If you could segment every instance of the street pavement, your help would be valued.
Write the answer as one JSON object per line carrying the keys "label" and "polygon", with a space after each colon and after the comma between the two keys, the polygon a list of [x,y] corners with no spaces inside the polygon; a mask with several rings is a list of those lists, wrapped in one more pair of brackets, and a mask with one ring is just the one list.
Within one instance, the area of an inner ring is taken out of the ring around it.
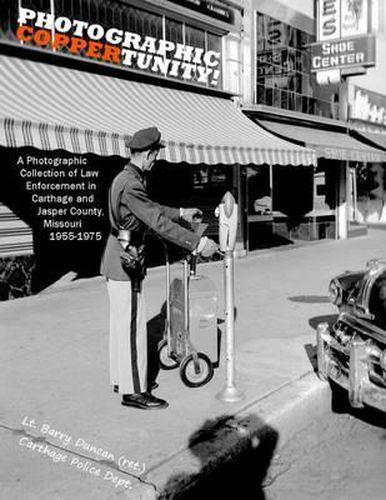
{"label": "street pavement", "polygon": [[[108,300],[104,281],[101,277],[77,281],[36,296],[0,303],[1,367],[1,388],[0,431],[2,443],[0,454],[0,498],[67,500],[125,498],[135,499],[176,498],[184,488],[197,483],[220,464],[242,452],[244,446],[259,447],[269,429],[279,443],[289,432],[283,408],[292,408],[297,418],[289,416],[287,420],[299,425],[306,408],[300,412],[295,410],[311,394],[326,386],[317,379],[314,370],[315,329],[318,322],[332,319],[336,311],[326,298],[329,279],[344,270],[361,268],[369,258],[386,256],[386,231],[371,229],[368,235],[345,241],[326,241],[254,253],[235,261],[237,387],[244,392],[246,398],[236,403],[223,403],[216,398],[225,381],[224,352],[212,381],[204,387],[192,389],[183,385],[177,370],[159,372],[156,395],[167,399],[170,405],[166,410],[151,412],[123,407],[108,383]],[[160,324],[160,312],[165,299],[164,269],[150,270],[146,285],[146,299],[150,330],[154,336]],[[211,278],[220,292],[219,327],[223,330],[223,265],[218,262],[199,266],[199,272]],[[173,276],[180,274],[181,266],[172,265]]]}
{"label": "street pavement", "polygon": [[272,463],[269,473],[265,481],[265,492],[267,500],[281,500],[285,499],[308,500],[362,500],[366,498],[373,500],[385,500],[386,480],[385,471],[386,449],[385,434],[386,424],[384,415],[368,408],[360,411],[352,409],[347,412],[320,416],[314,420],[306,430],[286,444]]}

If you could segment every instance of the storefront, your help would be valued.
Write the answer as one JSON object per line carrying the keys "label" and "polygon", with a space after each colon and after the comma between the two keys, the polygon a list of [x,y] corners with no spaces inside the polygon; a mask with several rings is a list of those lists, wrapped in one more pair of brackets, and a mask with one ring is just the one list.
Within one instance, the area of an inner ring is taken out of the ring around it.
{"label": "storefront", "polygon": [[351,128],[350,132],[352,136],[383,152],[383,159],[360,165],[354,165],[350,171],[349,219],[351,223],[380,224],[386,224],[386,160],[384,156],[386,149],[386,96],[354,85],[350,85],[348,95],[349,110],[348,119]]}
{"label": "storefront", "polygon": [[[277,215],[272,219],[278,225],[280,219],[283,225],[286,220],[289,227],[289,237],[304,239],[344,238],[351,235],[363,234],[363,230],[354,224],[350,226],[347,222],[353,221],[350,217],[350,204],[351,191],[355,186],[352,181],[353,173],[381,164],[386,161],[386,153],[349,135],[349,130],[346,126],[323,128],[319,125],[298,125],[288,122],[268,120],[265,113],[260,120],[258,111],[246,110],[246,114],[251,117],[261,126],[280,137],[293,141],[297,144],[306,146],[315,150],[318,157],[318,161],[313,177],[303,181],[303,198],[305,202],[298,214],[297,221],[293,221],[294,227],[291,228],[291,221],[294,204],[285,206],[281,203],[280,211],[286,213],[286,219]],[[284,183],[284,190],[290,189],[290,184]],[[273,202],[273,210],[278,207],[278,202]],[[292,193],[294,200],[296,200],[296,194]],[[294,181],[295,186],[301,183]],[[285,191],[281,195],[285,197]]]}
{"label": "storefront", "polygon": [[[179,6],[167,1],[168,9],[157,7],[156,2],[118,2],[106,9],[96,0],[92,11],[81,9],[83,2],[79,0],[71,12],[64,11],[63,2],[55,2],[56,12],[43,5],[37,11],[22,1],[22,9],[13,6],[2,21],[0,67],[0,139],[2,162],[2,209],[0,223],[0,245],[2,261],[28,275],[24,261],[33,251],[37,276],[35,290],[43,288],[71,270],[79,276],[96,274],[108,226],[106,213],[107,191],[112,178],[122,166],[128,155],[125,143],[135,130],[152,125],[159,126],[166,144],[153,187],[159,200],[183,205],[195,201],[211,214],[227,189],[232,189],[237,197],[240,191],[240,169],[248,165],[310,165],[315,163],[315,152],[280,139],[254,124],[242,114],[232,101],[237,84],[224,68],[223,62],[232,59],[235,68],[240,63],[229,55],[239,34],[241,11],[216,1],[210,13]],[[244,241],[243,227],[240,223],[240,247]]]}
{"label": "storefront", "polygon": [[[259,204],[248,206],[249,234],[272,233],[280,238],[309,240],[329,238],[344,238],[353,233],[348,225],[348,194],[351,168],[355,164],[361,165],[384,161],[384,152],[358,137],[351,137],[344,110],[345,104],[342,98],[342,85],[338,83],[319,85],[316,73],[311,71],[311,46],[316,40],[316,24],[312,2],[291,2],[284,0],[248,0],[248,5],[250,21],[246,30],[249,47],[245,56],[251,63],[249,78],[244,81],[246,90],[242,110],[257,125],[283,139],[314,149],[319,159],[315,169],[290,169],[272,168],[259,176],[265,179],[265,207],[263,213]],[[357,235],[360,228],[354,228]]]}

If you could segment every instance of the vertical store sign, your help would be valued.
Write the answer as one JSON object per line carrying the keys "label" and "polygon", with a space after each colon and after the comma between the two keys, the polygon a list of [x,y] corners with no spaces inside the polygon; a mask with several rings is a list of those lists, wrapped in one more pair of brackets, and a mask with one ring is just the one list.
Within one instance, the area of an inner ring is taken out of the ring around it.
{"label": "vertical store sign", "polygon": [[[372,0],[318,0],[317,36],[318,42],[332,41],[343,42],[347,42],[347,48],[349,48],[355,45],[355,37],[360,37],[369,33],[370,2]],[[317,72],[317,80],[319,84],[337,83],[340,80],[342,69],[331,69]],[[344,43],[337,45],[329,45],[325,50],[322,45],[322,54],[336,56],[345,53]],[[362,61],[368,65],[375,65],[373,64],[368,64],[368,61]],[[353,74],[351,68],[349,74]],[[354,36],[354,42],[351,40]]]}
{"label": "vertical store sign", "polygon": [[[322,41],[338,39],[341,37],[341,0],[318,0],[317,37],[318,41]],[[340,80],[341,73],[339,69],[332,69],[334,70],[323,71],[316,74],[318,84],[323,85],[331,83],[338,83]]]}
{"label": "vertical store sign", "polygon": [[368,34],[368,5],[367,0],[341,0],[341,37],[348,37],[353,35]]}

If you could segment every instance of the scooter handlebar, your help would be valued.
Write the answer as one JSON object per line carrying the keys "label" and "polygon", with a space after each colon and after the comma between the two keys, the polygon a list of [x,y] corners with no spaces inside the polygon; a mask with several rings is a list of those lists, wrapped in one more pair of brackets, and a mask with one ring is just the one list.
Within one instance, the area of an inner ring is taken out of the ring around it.
{"label": "scooter handlebar", "polygon": [[[197,258],[198,256],[197,249],[196,249],[191,252],[189,261],[190,273],[191,277],[196,275],[197,263]],[[203,233],[204,233],[208,226],[208,224],[205,224],[201,222],[199,222],[195,224],[192,224],[192,228],[193,230],[198,236],[202,237]]]}

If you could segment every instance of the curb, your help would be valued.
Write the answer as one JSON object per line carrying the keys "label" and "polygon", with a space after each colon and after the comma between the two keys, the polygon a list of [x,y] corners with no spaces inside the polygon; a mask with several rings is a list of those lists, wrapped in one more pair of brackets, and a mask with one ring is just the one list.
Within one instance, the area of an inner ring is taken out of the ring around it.
{"label": "curb", "polygon": [[329,411],[331,398],[329,384],[319,380],[314,372],[308,372],[299,378],[286,384],[262,398],[247,404],[240,410],[233,414],[231,408],[215,421],[207,421],[190,439],[187,448],[150,470],[143,479],[148,489],[141,492],[144,485],[138,487],[136,499],[162,500],[176,498],[205,482],[213,475],[221,475],[221,471],[230,467],[253,449],[257,451],[260,445],[266,447],[267,440],[273,443],[272,451],[283,446],[296,434],[306,428],[319,416]]}

